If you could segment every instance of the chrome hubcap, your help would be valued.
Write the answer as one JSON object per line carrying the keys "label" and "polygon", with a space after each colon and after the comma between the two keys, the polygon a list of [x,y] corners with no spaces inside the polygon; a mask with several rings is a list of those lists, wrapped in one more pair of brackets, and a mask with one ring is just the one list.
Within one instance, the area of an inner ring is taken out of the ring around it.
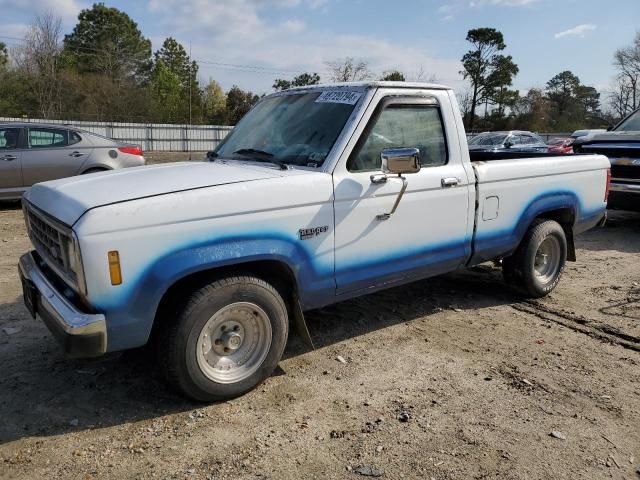
{"label": "chrome hubcap", "polygon": [[233,383],[241,381],[250,376],[262,365],[270,349],[272,337],[271,324],[267,315],[262,308],[255,304],[247,302],[239,302],[224,307],[215,313],[206,323],[199,336],[197,343],[196,358],[201,371],[210,379],[218,383]]}
{"label": "chrome hubcap", "polygon": [[553,280],[557,274],[560,267],[560,254],[561,250],[559,241],[554,236],[549,236],[539,246],[535,256],[534,267],[536,277],[543,283],[547,283]]}

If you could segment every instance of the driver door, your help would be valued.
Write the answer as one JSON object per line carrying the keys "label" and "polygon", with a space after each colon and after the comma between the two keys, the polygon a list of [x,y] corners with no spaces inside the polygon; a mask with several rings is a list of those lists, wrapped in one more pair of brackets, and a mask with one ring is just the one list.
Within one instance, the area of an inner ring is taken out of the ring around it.
{"label": "driver door", "polygon": [[[469,211],[470,207],[469,182],[462,162],[452,111],[443,111],[440,104],[449,105],[446,91],[438,91],[431,98],[399,96],[381,98],[369,121],[343,167],[338,166],[334,172],[335,212],[335,272],[338,295],[362,291],[388,284],[399,283],[454,270],[463,264],[470,250]],[[400,192],[402,185],[401,178],[391,177],[381,184],[381,153],[384,148],[414,147],[420,150],[421,169],[418,173],[405,175],[409,185],[394,214],[387,219],[381,219],[380,215],[390,211]]]}

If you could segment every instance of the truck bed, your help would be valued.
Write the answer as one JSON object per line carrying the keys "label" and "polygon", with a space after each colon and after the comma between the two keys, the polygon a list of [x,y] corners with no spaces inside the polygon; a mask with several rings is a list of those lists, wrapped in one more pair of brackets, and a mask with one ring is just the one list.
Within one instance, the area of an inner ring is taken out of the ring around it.
{"label": "truck bed", "polygon": [[595,226],[601,218],[605,199],[607,158],[601,155],[547,155],[543,154],[517,158],[494,158],[490,161],[474,161],[473,166],[476,179],[476,217],[472,257],[469,264],[474,264],[508,255],[513,252],[525,231],[539,211],[553,211],[570,215],[575,234]]}
{"label": "truck bed", "polygon": [[469,154],[471,162],[482,161],[489,161],[513,159],[549,158],[550,157],[564,157],[571,156],[566,154],[546,153],[509,152],[502,151],[498,152],[486,151],[479,151],[469,150]]}

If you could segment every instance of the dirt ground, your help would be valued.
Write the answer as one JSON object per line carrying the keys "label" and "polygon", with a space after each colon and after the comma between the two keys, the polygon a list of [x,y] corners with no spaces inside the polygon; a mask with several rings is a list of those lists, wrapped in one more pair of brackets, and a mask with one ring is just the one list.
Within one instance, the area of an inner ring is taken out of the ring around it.
{"label": "dirt ground", "polygon": [[317,349],[310,352],[294,333],[277,373],[254,391],[236,400],[210,405],[189,403],[164,387],[146,350],[112,355],[93,361],[67,361],[42,323],[29,317],[23,305],[16,267],[18,256],[29,249],[19,206],[0,206],[0,478],[95,479],[110,478],[233,479],[365,478],[369,474],[387,478],[468,479],[637,479],[640,459],[640,214],[611,212],[607,227],[586,233],[577,239],[578,263],[570,263],[558,288],[546,299],[526,302],[508,292],[498,270],[489,265],[364,297],[307,314]]}

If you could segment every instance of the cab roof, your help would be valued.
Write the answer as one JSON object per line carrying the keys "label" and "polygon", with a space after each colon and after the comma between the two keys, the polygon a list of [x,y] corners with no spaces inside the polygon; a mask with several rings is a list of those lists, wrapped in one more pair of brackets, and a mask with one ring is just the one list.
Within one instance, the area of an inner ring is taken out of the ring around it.
{"label": "cab roof", "polygon": [[319,88],[357,88],[361,89],[372,88],[396,88],[419,89],[452,90],[447,86],[439,84],[422,82],[383,81],[361,81],[359,82],[350,82],[328,83],[296,87],[293,87],[287,90],[301,90]]}

